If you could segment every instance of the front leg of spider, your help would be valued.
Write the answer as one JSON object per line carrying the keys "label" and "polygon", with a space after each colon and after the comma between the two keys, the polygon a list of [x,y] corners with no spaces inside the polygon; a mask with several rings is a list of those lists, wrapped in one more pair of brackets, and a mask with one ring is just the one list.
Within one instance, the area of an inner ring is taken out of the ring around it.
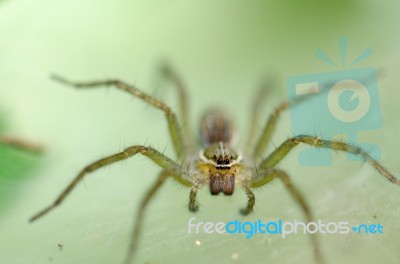
{"label": "front leg of spider", "polygon": [[[186,187],[193,187],[193,177],[186,171],[181,168],[178,163],[151,147],[136,145],[127,148],[121,152],[109,156],[96,161],[85,167],[58,196],[54,202],[37,213],[30,218],[30,222],[33,222],[47,214],[60,205],[84,177],[90,173],[109,165],[129,158],[139,153],[140,154],[147,157],[163,169],[157,181],[148,192],[140,205],[132,235],[130,248],[126,260],[127,263],[132,261],[137,246],[141,231],[141,227],[146,207],[148,203],[158,190],[167,177],[170,177]],[[177,157],[181,158],[186,156],[187,152],[185,140],[182,134],[180,125],[176,116],[169,106],[157,99],[124,82],[116,80],[111,80],[88,82],[73,82],[57,76],[51,76],[56,80],[64,84],[80,88],[93,88],[103,86],[113,86],[134,96],[142,100],[148,104],[164,112],[167,122],[172,143]],[[194,191],[193,203],[195,206],[195,193]]]}

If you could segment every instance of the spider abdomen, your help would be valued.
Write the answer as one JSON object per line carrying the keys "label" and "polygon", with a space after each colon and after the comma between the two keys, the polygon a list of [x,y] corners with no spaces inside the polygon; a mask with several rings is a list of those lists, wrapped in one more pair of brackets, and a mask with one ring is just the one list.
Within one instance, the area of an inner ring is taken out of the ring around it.
{"label": "spider abdomen", "polygon": [[228,143],[232,143],[234,136],[234,131],[232,121],[227,114],[218,109],[213,109],[205,113],[202,119],[200,129],[200,134],[203,147],[204,146],[208,146],[215,143],[221,142]]}

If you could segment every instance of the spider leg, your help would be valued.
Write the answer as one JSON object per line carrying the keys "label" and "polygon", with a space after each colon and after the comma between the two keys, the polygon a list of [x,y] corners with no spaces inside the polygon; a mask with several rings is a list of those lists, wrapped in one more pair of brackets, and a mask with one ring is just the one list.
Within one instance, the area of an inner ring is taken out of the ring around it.
{"label": "spider leg", "polygon": [[278,119],[283,111],[288,109],[291,105],[290,106],[290,102],[283,102],[277,106],[274,110],[272,114],[270,115],[266,125],[263,130],[261,135],[258,140],[255,146],[253,154],[253,158],[254,158],[259,155],[263,154],[267,146],[270,141],[276,126]]}
{"label": "spider leg", "polygon": [[137,248],[139,238],[140,238],[145,211],[149,202],[154,196],[168,177],[179,178],[183,178],[187,177],[185,172],[178,168],[171,168],[169,169],[164,169],[159,175],[156,182],[152,186],[145,195],[142,200],[136,214],[136,217],[132,233],[130,245],[128,251],[127,258],[126,256],[125,263],[127,264],[132,263],[134,255]]}
{"label": "spider leg", "polygon": [[[330,83],[326,83],[321,85],[321,90],[316,94],[313,89],[310,89],[310,92],[304,95],[299,96],[289,101],[285,101],[279,104],[270,115],[268,120],[255,146],[254,150],[252,154],[253,159],[263,154],[269,143],[275,130],[277,123],[278,119],[279,119],[282,112],[309,99],[313,97],[329,91],[329,88],[334,84]],[[365,76],[365,79],[368,80],[369,76]]]}
{"label": "spider leg", "polygon": [[191,212],[197,212],[199,208],[197,207],[199,207],[196,201],[196,199],[198,188],[197,186],[193,186],[191,189],[189,199],[189,205],[188,207]]}
{"label": "spider leg", "polygon": [[[274,168],[270,169],[266,169],[255,174],[249,184],[250,188],[257,188],[269,183],[277,178],[281,180],[292,197],[297,203],[300,207],[304,215],[307,222],[312,222],[314,218],[309,206],[301,193],[291,180],[288,174],[284,171],[277,169]],[[321,255],[320,248],[317,238],[316,234],[311,234],[310,237],[314,250],[314,254],[315,258],[318,263],[324,263]]]}
{"label": "spider leg", "polygon": [[338,141],[323,140],[319,138],[314,136],[301,135],[288,139],[282,144],[273,152],[258,165],[258,170],[268,169],[273,167],[277,164],[296,146],[300,143],[304,143],[311,146],[319,148],[325,148],[351,153],[355,155],[360,156],[374,168],[383,176],[391,182],[395,184],[400,186],[400,180],[393,175],[384,167],[380,163],[374,159],[365,151],[361,148],[350,144]]}
{"label": "spider leg", "polygon": [[249,153],[250,147],[254,146],[253,145],[253,140],[255,136],[257,128],[259,124],[259,115],[264,104],[265,99],[268,89],[269,91],[270,86],[272,86],[271,81],[270,82],[269,80],[262,84],[262,85],[256,94],[255,93],[256,97],[253,100],[251,113],[250,118],[249,130],[247,136],[247,138],[245,146],[245,153]]}
{"label": "spider leg", "polygon": [[[127,148],[121,152],[101,159],[94,162],[84,168],[72,181],[62,192],[53,203],[49,206],[45,208],[33,216],[29,221],[32,222],[43,216],[61,204],[64,200],[76,186],[87,174],[97,170],[103,167],[119,161],[121,161],[133,156],[139,153],[150,158],[154,162],[164,169],[175,168],[179,168],[180,166],[166,156],[154,149],[150,147],[135,145]],[[190,187],[193,185],[189,177],[182,177],[183,173],[179,175],[174,175],[174,179],[180,183],[186,186]]]}
{"label": "spider leg", "polygon": [[194,147],[194,141],[191,135],[189,118],[188,103],[188,99],[186,86],[184,82],[177,72],[168,64],[164,63],[161,67],[161,73],[166,80],[172,83],[176,87],[178,91],[179,101],[179,111],[180,119],[182,123],[182,127],[184,136],[189,147]]}
{"label": "spider leg", "polygon": [[244,185],[244,189],[247,197],[248,197],[248,199],[246,207],[240,209],[239,211],[243,216],[250,214],[253,210],[253,209],[255,202],[255,196],[253,192],[251,190],[247,185]]}
{"label": "spider leg", "polygon": [[124,82],[119,80],[110,80],[87,82],[74,82],[70,81],[58,76],[53,76],[51,77],[55,80],[67,85],[73,86],[77,88],[91,88],[101,86],[113,86],[118,89],[122,90],[131,94],[141,99],[151,105],[163,111],[166,117],[168,125],[170,135],[173,145],[177,157],[185,157],[186,144],[182,135],[181,128],[175,114],[170,107],[163,102],[143,92],[135,87]]}

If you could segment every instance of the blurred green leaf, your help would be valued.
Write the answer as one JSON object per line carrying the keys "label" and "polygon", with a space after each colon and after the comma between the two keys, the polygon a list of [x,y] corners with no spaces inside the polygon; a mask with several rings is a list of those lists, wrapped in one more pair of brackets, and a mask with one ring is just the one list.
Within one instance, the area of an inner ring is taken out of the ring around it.
{"label": "blurred green leaf", "polygon": [[[19,192],[21,186],[24,182],[32,173],[40,160],[39,153],[12,146],[2,143],[0,143],[0,212],[3,212],[6,208],[12,204]],[[0,121],[0,134],[4,131],[5,125],[3,121]]]}

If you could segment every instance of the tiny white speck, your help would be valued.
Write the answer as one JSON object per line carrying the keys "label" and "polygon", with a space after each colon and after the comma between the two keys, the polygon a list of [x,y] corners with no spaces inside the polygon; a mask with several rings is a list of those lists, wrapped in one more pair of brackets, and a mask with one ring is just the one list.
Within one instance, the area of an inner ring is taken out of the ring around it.
{"label": "tiny white speck", "polygon": [[195,243],[197,246],[201,246],[201,241],[197,240],[196,239]]}

